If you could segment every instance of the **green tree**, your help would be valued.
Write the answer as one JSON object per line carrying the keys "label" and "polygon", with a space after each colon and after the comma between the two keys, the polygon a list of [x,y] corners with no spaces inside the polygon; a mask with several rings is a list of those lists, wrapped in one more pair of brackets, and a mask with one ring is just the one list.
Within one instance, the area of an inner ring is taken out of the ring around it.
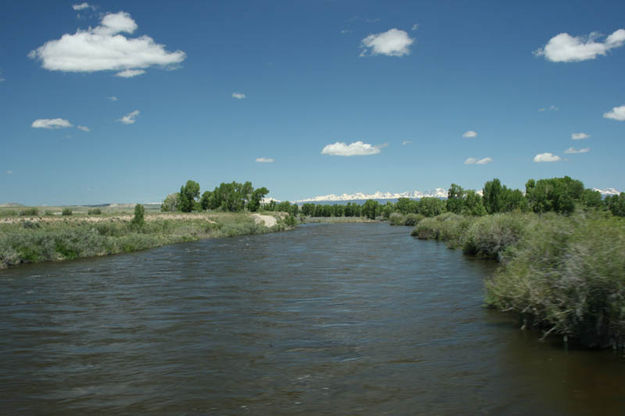
{"label": "green tree", "polygon": [[459,214],[462,212],[464,205],[464,201],[465,193],[464,189],[460,186],[456,184],[452,184],[448,191],[448,197],[446,205],[447,211]]}
{"label": "green tree", "polygon": [[266,187],[262,187],[252,191],[251,196],[248,203],[248,210],[252,212],[257,212],[260,208],[261,202],[265,196],[270,192]]}
{"label": "green tree", "polygon": [[482,197],[473,190],[468,190],[470,191],[466,191],[464,205],[462,213],[466,215],[479,216],[486,215],[487,213],[482,201]]}
{"label": "green tree", "polygon": [[438,198],[434,197],[423,197],[418,202],[418,210],[417,212],[427,217],[433,217],[439,215],[445,211],[446,202]]}
{"label": "green tree", "polygon": [[145,221],[144,218],[145,211],[143,205],[139,204],[136,204],[134,210],[134,216],[131,222],[132,225],[136,227],[141,227],[143,226]]}
{"label": "green tree", "polygon": [[188,180],[185,185],[181,187],[179,195],[179,207],[180,211],[185,212],[190,212],[194,209],[196,200],[200,195],[200,185],[196,182],[192,180]]}
{"label": "green tree", "polygon": [[379,204],[376,200],[369,199],[364,203],[362,207],[361,214],[367,218],[371,219],[375,219],[377,215],[379,212]]}
{"label": "green tree", "polygon": [[500,212],[503,210],[503,196],[504,190],[501,185],[500,180],[496,178],[491,181],[486,182],[483,189],[483,203],[486,210],[489,214],[492,214]]}

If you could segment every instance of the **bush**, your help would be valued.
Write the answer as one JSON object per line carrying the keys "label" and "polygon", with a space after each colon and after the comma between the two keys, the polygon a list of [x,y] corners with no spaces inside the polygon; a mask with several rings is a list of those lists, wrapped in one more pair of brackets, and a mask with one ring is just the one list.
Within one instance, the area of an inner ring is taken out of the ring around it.
{"label": "bush", "polygon": [[421,214],[417,214],[411,213],[406,215],[403,225],[406,226],[416,226],[421,220],[425,218],[425,216]]}
{"label": "bush", "polygon": [[101,209],[99,208],[94,208],[92,209],[88,209],[88,215],[101,215],[102,213]]}
{"label": "bush", "polygon": [[20,216],[38,216],[39,214],[39,210],[36,208],[26,208],[20,211]]}
{"label": "bush", "polygon": [[389,222],[391,226],[395,226],[404,225],[405,219],[404,215],[403,215],[399,213],[395,212],[389,215]]}
{"label": "bush", "polygon": [[62,211],[62,216],[71,216],[73,213],[72,209],[68,208],[64,208]]}
{"label": "bush", "polygon": [[465,254],[474,255],[487,258],[491,258],[500,260],[505,250],[516,243],[521,238],[523,231],[531,217],[530,215],[514,214],[496,214],[478,218],[469,226],[463,239],[463,250]]}
{"label": "bush", "polygon": [[589,219],[581,217],[567,218],[555,215],[541,218],[528,226],[510,257],[493,279],[487,282],[487,304],[498,309],[517,312],[533,325],[544,330],[546,334],[558,334],[588,347],[625,347],[625,222],[617,218],[594,217]]}
{"label": "bush", "polygon": [[145,222],[144,217],[145,211],[143,205],[139,204],[136,204],[134,210],[134,216],[131,222],[132,225],[136,227],[141,227],[143,226]]}

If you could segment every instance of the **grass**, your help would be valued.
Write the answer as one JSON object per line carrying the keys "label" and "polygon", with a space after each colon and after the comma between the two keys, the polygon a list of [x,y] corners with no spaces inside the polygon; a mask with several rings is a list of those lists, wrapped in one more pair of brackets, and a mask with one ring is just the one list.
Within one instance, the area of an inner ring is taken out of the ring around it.
{"label": "grass", "polygon": [[545,335],[560,335],[565,341],[592,348],[625,348],[625,219],[600,212],[581,212],[574,215],[506,213],[480,217],[463,217],[448,213],[419,221],[412,234],[422,239],[436,239],[447,242],[448,246],[462,248],[466,254],[495,259],[501,263],[494,277],[486,282],[486,304],[499,310],[518,314],[525,324],[543,330]]}
{"label": "grass", "polygon": [[17,218],[12,222],[0,223],[0,268],[26,263],[69,260],[78,258],[108,255],[147,249],[164,245],[200,239],[264,233],[283,230],[290,228],[281,218],[273,228],[257,224],[252,216],[244,213],[198,213],[187,214],[182,218],[175,214],[154,216],[146,215],[146,223],[142,226],[133,225],[128,217],[97,217],[98,221],[89,221],[83,216],[76,216],[55,218],[51,221],[45,221],[46,217],[41,217],[26,219]]}

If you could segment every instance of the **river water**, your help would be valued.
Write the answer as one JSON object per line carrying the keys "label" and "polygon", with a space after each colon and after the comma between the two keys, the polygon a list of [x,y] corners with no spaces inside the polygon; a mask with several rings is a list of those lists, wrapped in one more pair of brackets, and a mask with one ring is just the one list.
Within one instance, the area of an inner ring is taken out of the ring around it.
{"label": "river water", "polygon": [[311,224],[284,233],[210,240],[170,246],[139,253],[55,264],[28,265],[0,272],[0,414],[90,415],[95,414],[238,415],[625,415],[625,361],[618,353],[565,350],[560,346],[539,341],[534,333],[519,330],[517,320],[482,308],[483,280],[494,272],[494,263],[472,259],[435,242],[418,241],[409,236],[409,228],[377,224]]}

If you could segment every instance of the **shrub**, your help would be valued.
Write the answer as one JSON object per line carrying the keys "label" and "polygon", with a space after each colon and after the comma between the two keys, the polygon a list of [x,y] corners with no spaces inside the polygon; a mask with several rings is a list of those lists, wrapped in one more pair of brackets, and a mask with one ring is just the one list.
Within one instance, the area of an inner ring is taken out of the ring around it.
{"label": "shrub", "polygon": [[101,215],[102,213],[101,209],[99,208],[94,208],[92,209],[88,209],[88,215]]}
{"label": "shrub", "polygon": [[403,225],[408,226],[416,226],[421,220],[425,218],[425,216],[421,214],[417,214],[412,213],[408,214],[407,214],[403,223]]}
{"label": "shrub", "polygon": [[131,222],[135,227],[141,227],[145,224],[144,215],[145,211],[143,205],[139,204],[136,204],[134,210],[134,216]]}
{"label": "shrub", "polygon": [[526,318],[532,325],[545,330],[545,334],[558,334],[588,347],[625,346],[625,222],[617,218],[594,217],[587,219],[581,217],[569,218],[553,215],[530,224],[514,249],[514,253],[492,280],[487,282],[487,304],[501,310],[514,311]]}
{"label": "shrub", "polygon": [[395,226],[404,225],[405,219],[404,215],[403,215],[399,213],[395,212],[389,215],[389,222],[391,226]]}
{"label": "shrub", "polygon": [[507,248],[513,245],[521,238],[523,231],[531,217],[527,215],[515,214],[497,214],[488,216],[481,217],[474,221],[468,228],[464,237],[463,248],[464,253],[477,256],[496,259],[500,260],[503,253]]}
{"label": "shrub", "polygon": [[62,216],[71,216],[73,213],[72,209],[68,208],[64,208],[62,211]]}
{"label": "shrub", "polygon": [[20,216],[38,216],[39,214],[39,210],[36,208],[26,208],[20,211]]}

